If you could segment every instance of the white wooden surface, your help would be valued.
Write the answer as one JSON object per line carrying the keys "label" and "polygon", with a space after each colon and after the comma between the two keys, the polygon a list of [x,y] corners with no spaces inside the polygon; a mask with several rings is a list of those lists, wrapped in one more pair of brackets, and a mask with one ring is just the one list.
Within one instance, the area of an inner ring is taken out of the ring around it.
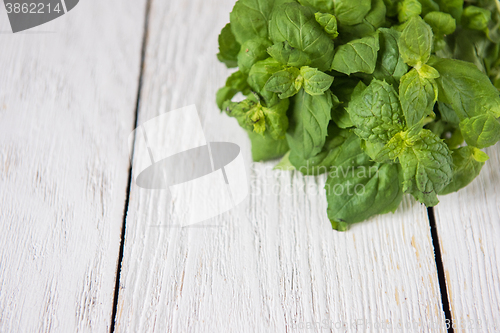
{"label": "white wooden surface", "polygon": [[67,15],[27,32],[11,34],[4,5],[0,5],[0,157],[0,332],[107,332],[110,326],[120,238],[129,167],[126,139],[134,124],[136,95],[138,84],[145,1],[130,0],[110,1],[83,0]]}
{"label": "white wooden surface", "polygon": [[[179,222],[172,219],[173,204],[166,191],[148,191],[133,185],[128,212],[124,255],[120,283],[116,329],[120,332],[284,332],[315,322],[330,326],[352,325],[352,320],[365,320],[373,324],[390,321],[394,328],[398,323],[419,325],[414,331],[446,331],[439,326],[432,329],[432,323],[444,320],[426,209],[408,198],[395,215],[386,215],[354,227],[347,234],[333,231],[326,216],[326,199],[311,189],[322,188],[323,178],[305,178],[297,174],[269,172],[272,163],[257,165],[248,171],[253,190],[248,200],[237,209],[208,221],[209,226],[178,228],[167,226]],[[164,112],[192,104],[197,104],[208,140],[235,142],[243,148],[246,160],[250,162],[248,139],[234,120],[219,114],[214,99],[217,88],[223,84],[229,71],[216,61],[218,33],[228,20],[234,0],[190,0],[179,2],[153,0],[148,33],[144,80],[139,117],[139,124]],[[359,326],[358,331],[375,331],[374,327]],[[190,131],[189,126],[180,123],[178,131]],[[304,193],[303,185],[310,189]]]}
{"label": "white wooden surface", "polygon": [[478,178],[466,188],[459,192],[439,198],[441,202],[435,209],[437,225],[450,305],[454,323],[458,331],[469,331],[496,332],[500,331],[500,248],[499,244],[500,238],[500,143],[485,150],[490,157]]}
{"label": "white wooden surface", "polygon": [[[127,138],[135,122],[135,100],[138,84],[145,1],[109,1],[83,0],[68,15],[25,33],[10,34],[5,11],[0,5],[0,215],[0,332],[108,332],[110,327],[119,245],[128,176]],[[396,214],[377,217],[342,234],[332,230],[326,215],[326,200],[320,191],[325,179],[271,171],[273,163],[255,164],[247,170],[252,191],[248,199],[237,208],[203,224],[186,228],[168,227],[177,222],[172,214],[174,204],[166,191],[147,191],[132,185],[115,330],[122,332],[268,332],[299,331],[320,331],[327,326],[333,331],[378,331],[374,324],[391,323],[386,331],[445,332],[441,323],[444,319],[426,210],[408,197]],[[216,60],[218,32],[228,20],[234,0],[204,0],[166,1],[152,0],[139,124],[159,114],[194,103],[198,107],[208,140],[239,143],[250,166],[249,141],[234,119],[218,113],[213,96],[230,72]],[[487,150],[491,158],[478,179],[464,191],[441,198],[435,213],[455,331],[500,331],[500,248],[496,245],[500,235],[500,196],[496,186],[499,182],[500,145]],[[187,124],[180,124],[177,131],[189,131]]]}

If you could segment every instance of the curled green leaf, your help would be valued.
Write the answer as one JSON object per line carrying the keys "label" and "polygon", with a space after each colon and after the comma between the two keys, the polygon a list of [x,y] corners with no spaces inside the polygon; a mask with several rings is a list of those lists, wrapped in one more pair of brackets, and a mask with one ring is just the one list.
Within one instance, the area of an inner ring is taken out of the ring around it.
{"label": "curled green leaf", "polygon": [[462,17],[462,24],[470,29],[483,31],[483,30],[487,29],[489,23],[491,19],[491,12],[485,9],[471,5],[466,7],[463,12]]}
{"label": "curled green leaf", "polygon": [[337,25],[337,20],[335,16],[329,13],[325,13],[317,12],[316,14],[315,12],[315,17],[316,21],[320,24],[328,35],[333,39],[334,39],[338,36]]}

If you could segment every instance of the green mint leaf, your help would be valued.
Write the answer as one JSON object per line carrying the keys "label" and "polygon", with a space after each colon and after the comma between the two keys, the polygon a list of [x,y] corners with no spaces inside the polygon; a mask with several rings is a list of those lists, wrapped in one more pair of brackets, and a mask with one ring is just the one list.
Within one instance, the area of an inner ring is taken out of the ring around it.
{"label": "green mint leaf", "polygon": [[332,113],[332,119],[338,127],[344,129],[349,128],[354,126],[351,120],[346,108],[349,104],[352,98],[357,95],[361,93],[366,87],[364,83],[358,79],[346,77],[337,77],[334,81],[331,88],[337,95],[334,95],[334,107]]}
{"label": "green mint leaf", "polygon": [[367,15],[363,18],[362,22],[354,25],[345,25],[339,26],[339,31],[341,35],[344,39],[350,40],[364,37],[373,33],[379,28],[386,25],[386,7],[383,0],[371,0],[371,8]]}
{"label": "green mint leaf", "polygon": [[490,11],[492,16],[489,22],[487,29],[484,31],[490,41],[497,44],[500,43],[500,5],[497,1],[491,0],[487,0],[481,3],[481,7],[486,10]]}
{"label": "green mint leaf", "polygon": [[361,147],[366,154],[375,162],[384,163],[391,163],[390,159],[385,159],[383,160],[379,159],[380,154],[383,149],[384,149],[385,145],[382,143],[378,142],[374,142],[363,140],[361,140]]}
{"label": "green mint leaf", "polygon": [[447,59],[432,59],[432,66],[438,70],[440,77],[436,79],[439,91],[439,100],[450,105],[456,113],[460,121],[460,128],[463,136],[468,144],[479,148],[483,148],[494,144],[500,139],[499,124],[496,118],[500,117],[500,99],[498,91],[492,84],[486,75],[477,69],[473,64],[457,60]]}
{"label": "green mint leaf", "polygon": [[278,93],[281,99],[288,98],[294,96],[300,89],[302,85],[301,79],[299,78],[300,74],[300,70],[293,67],[291,67],[284,70],[274,73],[270,78],[266,84],[264,88],[265,89],[272,92]]}
{"label": "green mint leaf", "polygon": [[282,158],[278,164],[277,163],[273,169],[274,170],[291,171],[295,170],[295,168],[291,162],[290,163],[289,156],[291,151],[288,151]]}
{"label": "green mint leaf", "polygon": [[424,16],[425,16],[429,13],[435,11],[439,11],[439,6],[435,1],[431,0],[419,0],[422,6],[422,11],[421,15]]}
{"label": "green mint leaf", "polygon": [[300,154],[293,150],[289,153],[289,160],[295,169],[306,175],[319,175],[329,171],[329,167],[333,165],[339,152],[339,148],[350,134],[349,131],[340,129],[333,124],[330,124],[328,128],[328,135],[325,144],[320,153],[307,159],[302,158]]}
{"label": "green mint leaf", "polygon": [[437,11],[433,11],[424,16],[424,20],[432,29],[434,36],[438,36],[443,37],[443,36],[452,34],[456,29],[456,22],[454,18],[449,14]]}
{"label": "green mint leaf", "polygon": [[375,142],[387,142],[397,133],[404,129],[405,123],[398,95],[393,87],[384,81],[374,79],[367,88],[357,95],[353,97],[347,108],[347,110],[353,123],[356,127],[355,132],[358,136],[365,140],[369,140]]}
{"label": "green mint leaf", "polygon": [[478,69],[492,78],[492,71],[496,66],[496,62],[499,56],[498,51],[487,37],[484,32],[475,30],[465,29],[459,29],[455,33],[447,38],[447,46],[444,50],[450,53],[440,52],[439,56],[441,57],[452,58],[473,63]]}
{"label": "green mint leaf", "polygon": [[337,20],[335,16],[329,13],[325,13],[317,12],[316,14],[315,12],[315,17],[316,21],[320,24],[328,35],[333,39],[334,39],[338,36],[337,25]]}
{"label": "green mint leaf", "polygon": [[393,17],[397,16],[398,11],[397,8],[399,1],[400,0],[383,0],[386,7],[388,17]]}
{"label": "green mint leaf", "polygon": [[252,131],[263,136],[267,133],[273,140],[280,140],[285,138],[285,134],[288,128],[288,119],[286,115],[289,105],[289,100],[285,99],[270,107],[265,107],[257,100],[252,96],[241,102],[232,102],[230,101],[223,104],[224,109],[229,116],[236,118],[241,127],[242,127],[248,131]]}
{"label": "green mint leaf", "polygon": [[472,155],[475,161],[482,163],[483,163],[489,160],[489,156],[487,154],[476,148],[473,148],[473,152]]}
{"label": "green mint leaf", "polygon": [[251,39],[258,38],[264,38],[268,37],[268,24],[269,16],[272,10],[273,1],[263,0],[238,0],[230,14],[231,27],[237,41],[242,44]]}
{"label": "green mint leaf", "polygon": [[267,49],[268,54],[282,64],[287,66],[296,67],[300,67],[310,65],[311,61],[308,55],[304,52],[298,49],[292,47],[286,42],[277,43]]}
{"label": "green mint leaf", "polygon": [[231,100],[238,92],[238,91],[230,87],[224,86],[217,91],[216,96],[216,101],[217,105],[222,112],[224,109],[224,103]]}
{"label": "green mint leaf", "polygon": [[451,133],[451,137],[447,138],[445,138],[445,142],[449,148],[450,149],[456,149],[462,145],[464,141],[463,137],[461,133],[460,129],[456,128],[449,133]]}
{"label": "green mint leaf", "polygon": [[460,127],[461,133],[467,144],[479,148],[485,148],[491,146],[500,141],[500,120],[490,113],[488,113],[464,119],[460,123]]}
{"label": "green mint leaf", "polygon": [[273,139],[278,140],[285,139],[285,134],[288,128],[289,123],[287,118],[286,113],[289,107],[289,99],[283,99],[277,104],[269,108],[265,107],[262,108],[262,111],[265,117],[266,127],[268,132]]}
{"label": "green mint leaf", "polygon": [[334,227],[341,227],[344,231],[348,225],[362,221],[374,215],[395,211],[401,202],[403,193],[401,187],[399,166],[395,164],[382,164],[373,162],[363,151],[360,146],[360,139],[352,134],[340,147],[335,160],[335,165],[330,168],[325,187],[328,204],[328,216]]}
{"label": "green mint leaf", "polygon": [[[406,130],[405,132],[400,132],[396,134],[387,142],[383,148],[377,149],[377,153],[375,156],[375,151],[373,151],[374,156],[373,160],[378,162],[385,161],[383,162],[392,161],[396,161],[401,155],[406,147],[406,142],[413,142],[409,139],[410,135]],[[379,141],[375,143],[380,143]]]}
{"label": "green mint leaf", "polygon": [[466,7],[463,12],[462,17],[462,24],[466,27],[470,29],[482,31],[486,30],[491,19],[491,12],[485,9],[471,5]]}
{"label": "green mint leaf", "polygon": [[253,126],[253,132],[263,135],[266,129],[266,125],[265,116],[263,112],[262,108],[259,104],[257,106],[251,109],[247,114],[247,121],[249,125],[249,126]]}
{"label": "green mint leaf", "polygon": [[436,0],[439,6],[441,12],[444,12],[450,14],[453,18],[459,22],[462,15],[464,4],[464,0]]}
{"label": "green mint leaf", "polygon": [[425,117],[433,113],[433,107],[437,99],[437,86],[433,79],[427,79],[419,75],[418,71],[413,69],[402,77],[399,88],[399,95],[404,115],[406,120],[407,126],[412,126],[420,122]]}
{"label": "green mint leaf", "polygon": [[227,101],[223,103],[223,109],[229,117],[235,117],[241,127],[249,131],[254,131],[254,126],[253,122],[249,118],[250,115],[254,115],[260,107],[257,101],[253,98],[248,98],[240,102],[235,102]]}
{"label": "green mint leaf", "polygon": [[309,57],[311,61],[311,66],[323,71],[329,70],[334,52],[334,45],[333,41],[323,30],[320,25],[316,22],[314,12],[311,8],[302,6],[297,3],[287,3],[276,8],[273,12],[269,26],[270,39],[275,43],[288,42],[289,45],[306,53]]}
{"label": "green mint leaf", "polygon": [[348,75],[359,72],[371,74],[375,70],[377,59],[377,53],[379,49],[379,35],[377,33],[373,35],[351,41],[346,44],[339,46],[335,54],[331,68],[332,69]]}
{"label": "green mint leaf", "polygon": [[267,48],[273,44],[266,38],[255,38],[247,41],[243,44],[237,58],[238,60],[238,65],[241,72],[248,74],[253,65],[257,62],[264,59],[268,58]]}
{"label": "green mint leaf", "polygon": [[413,17],[419,16],[420,15],[422,11],[422,7],[421,3],[417,0],[402,0],[404,1],[398,3],[398,20],[402,23],[407,21]]}
{"label": "green mint leaf", "polygon": [[408,72],[408,67],[402,58],[400,53],[398,44],[401,33],[393,29],[379,28],[379,35],[380,49],[379,51],[375,70],[373,73],[374,77],[379,80],[385,80],[393,85],[398,82],[404,74]]}
{"label": "green mint leaf", "polygon": [[308,159],[318,154],[322,149],[326,141],[328,124],[331,118],[331,111],[333,104],[330,91],[320,96],[313,96],[306,93],[302,88],[296,96],[291,110],[291,114],[289,130],[287,134],[287,139],[292,151],[298,152],[303,159]]}
{"label": "green mint leaf", "polygon": [[485,153],[474,147],[462,147],[452,151],[453,165],[453,176],[451,182],[438,193],[441,195],[445,195],[457,191],[471,183],[479,174],[485,162],[489,158]]}
{"label": "green mint leaf", "polygon": [[222,30],[218,38],[219,46],[219,53],[217,54],[218,60],[225,64],[228,68],[232,68],[237,67],[237,56],[239,52],[241,47],[239,43],[237,42],[235,37],[231,30],[231,26],[229,22]]}
{"label": "green mint leaf", "polygon": [[430,57],[433,41],[433,36],[431,27],[426,23],[423,20],[420,16],[415,16],[410,19],[402,32],[400,39],[400,50],[402,57],[407,64],[411,66],[416,66],[418,63],[425,64]]}
{"label": "green mint leaf", "polygon": [[224,107],[224,103],[230,101],[239,91],[246,95],[250,94],[250,87],[247,81],[248,76],[240,71],[236,71],[230,75],[226,81],[226,85],[217,92],[216,97],[216,101],[219,108],[223,111]]}
{"label": "green mint leaf", "polygon": [[473,64],[462,61],[450,59],[440,59],[434,58],[431,65],[439,72],[440,77],[436,79],[439,90],[439,101],[450,104],[457,114],[460,120],[470,117],[479,115],[484,113],[485,106],[490,106],[495,109],[500,110],[500,99],[498,96],[498,90],[492,85],[487,76],[476,68]]}
{"label": "green mint leaf", "polygon": [[226,86],[234,89],[246,95],[250,93],[250,88],[247,81],[248,77],[249,76],[240,71],[236,71],[230,75],[226,81]]}
{"label": "green mint leaf", "polygon": [[[337,126],[342,129],[346,129],[354,126],[347,111],[345,107],[346,103],[340,101],[338,97],[337,96],[332,94],[333,105],[332,112],[332,119]],[[350,94],[349,96],[343,96],[346,98],[350,98]]]}
{"label": "green mint leaf", "polygon": [[459,147],[463,144],[464,140],[462,135],[460,129],[454,125],[446,122],[441,119],[437,121],[432,122],[426,125],[425,128],[430,130],[444,140],[449,149],[455,149]]}
{"label": "green mint leaf", "polygon": [[460,120],[455,112],[451,106],[451,105],[441,102],[438,101],[438,109],[442,120],[455,126],[456,127],[460,126],[459,125]]}
{"label": "green mint leaf", "polygon": [[334,4],[334,13],[340,25],[353,25],[358,24],[362,22],[364,17],[367,15],[371,8],[371,1],[363,0],[333,0]]}
{"label": "green mint leaf", "polygon": [[280,99],[276,93],[269,91],[264,88],[267,82],[273,74],[281,70],[282,70],[283,66],[278,62],[271,58],[261,61],[257,62],[251,69],[248,76],[248,83],[253,91],[257,92],[263,99],[268,107],[278,103]]}
{"label": "green mint leaf", "polygon": [[417,66],[415,66],[415,68],[418,73],[422,78],[431,79],[435,79],[439,77],[440,75],[438,71],[434,68],[433,67],[426,64],[417,64]]}
{"label": "green mint leaf", "polygon": [[434,133],[423,128],[417,135],[407,132],[393,138],[400,141],[397,145],[399,149],[393,150],[398,156],[403,172],[403,192],[410,193],[419,201],[429,207],[434,206],[439,202],[437,195],[443,188],[449,184],[452,179],[453,174],[452,169],[452,156],[446,144]]}
{"label": "green mint leaf", "polygon": [[[438,203],[437,195],[455,191],[469,184],[479,173],[488,156],[479,150],[500,141],[500,3],[495,0],[393,0],[236,0],[229,22],[220,33],[218,59],[229,67],[239,67],[238,71],[232,73],[216,95],[217,106],[235,119],[250,134],[253,160],[268,160],[285,155],[276,168],[283,170],[296,170],[306,175],[327,174],[328,215],[334,229],[347,230],[351,224],[377,214],[395,210],[405,191],[430,207]],[[241,94],[247,98],[240,102],[232,102]]]}
{"label": "green mint leaf", "polygon": [[321,12],[328,13],[333,13],[334,5],[333,1],[331,0],[298,0],[299,3],[304,6],[308,6],[313,8]]}
{"label": "green mint leaf", "polygon": [[275,140],[270,137],[270,135],[266,134],[263,136],[253,132],[248,131],[248,134],[251,141],[251,146],[252,158],[255,162],[260,161],[265,161],[274,159],[283,156],[289,149],[286,139],[280,140]]}
{"label": "green mint leaf", "polygon": [[323,174],[327,172],[329,167],[329,162],[325,163],[325,159],[332,160],[329,156],[333,154],[328,152],[323,149],[320,153],[308,159],[304,159],[298,152],[294,151],[290,151],[289,159],[295,170],[300,172],[305,175],[318,175]]}
{"label": "green mint leaf", "polygon": [[303,79],[303,83],[304,89],[308,94],[313,95],[322,95],[325,91],[329,89],[334,79],[333,77],[322,72],[314,68],[309,67],[305,66],[300,69],[300,75]]}
{"label": "green mint leaf", "polygon": [[268,23],[274,7],[287,2],[291,2],[294,0],[238,0],[235,5],[230,15],[231,29],[238,43],[242,45],[248,40],[256,38],[268,38]]}

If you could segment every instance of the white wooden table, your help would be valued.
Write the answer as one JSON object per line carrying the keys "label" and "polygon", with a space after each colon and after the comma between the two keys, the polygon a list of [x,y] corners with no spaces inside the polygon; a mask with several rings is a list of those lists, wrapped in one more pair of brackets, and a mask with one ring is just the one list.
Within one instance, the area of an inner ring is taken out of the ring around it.
{"label": "white wooden table", "polygon": [[[266,332],[369,332],[380,331],[445,332],[444,322],[448,319],[457,332],[500,332],[500,173],[500,145],[486,149],[491,158],[471,187],[443,198],[432,214],[408,196],[397,212],[356,225],[346,233],[333,231],[326,216],[326,198],[303,187],[321,187],[325,178],[304,177],[296,173],[269,173],[271,162],[254,165],[248,175],[253,186],[248,199],[234,210],[213,219],[210,226],[178,228],[164,226],[172,222],[172,203],[165,191],[143,190],[131,182],[127,138],[136,125],[170,110],[196,103],[208,141],[230,141],[240,145],[246,161],[250,163],[250,142],[234,120],[218,112],[213,96],[230,71],[216,60],[218,33],[228,20],[234,0],[182,0],[178,1],[142,0],[82,0],[69,14],[25,33],[10,34],[5,9],[0,5],[0,270],[0,332]],[[278,190],[262,194],[267,187]]]}

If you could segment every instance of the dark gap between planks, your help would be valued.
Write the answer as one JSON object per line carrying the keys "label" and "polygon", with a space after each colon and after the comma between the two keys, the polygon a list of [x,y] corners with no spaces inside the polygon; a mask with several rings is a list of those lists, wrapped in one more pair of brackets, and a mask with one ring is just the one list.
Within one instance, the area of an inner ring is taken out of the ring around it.
{"label": "dark gap between planks", "polygon": [[[121,232],[119,254],[117,262],[115,286],[112,312],[111,319],[110,333],[115,332],[115,324],[117,311],[122,263],[124,252],[124,245],[126,224],[126,220],[128,211],[132,180],[132,157],[130,161],[128,173],[128,182],[126,192],[126,201],[125,201],[123,217]],[[135,113],[134,130],[138,125],[138,118],[140,102],[140,97],[142,89],[144,68],[146,47],[147,46],[149,17],[151,5],[151,0],[146,0],[145,18],[143,32],[141,51],[140,70],[139,80],[136,99]],[[133,142],[135,143],[135,133]]]}
{"label": "dark gap between planks", "polygon": [[448,298],[444,269],[441,253],[438,234],[436,224],[433,207],[427,208],[428,216],[430,224],[431,233],[435,256],[435,260],[436,264],[441,295],[443,310],[445,314],[445,318],[450,325],[448,332],[454,333],[454,331],[451,324],[453,319],[451,315],[449,299]]}

